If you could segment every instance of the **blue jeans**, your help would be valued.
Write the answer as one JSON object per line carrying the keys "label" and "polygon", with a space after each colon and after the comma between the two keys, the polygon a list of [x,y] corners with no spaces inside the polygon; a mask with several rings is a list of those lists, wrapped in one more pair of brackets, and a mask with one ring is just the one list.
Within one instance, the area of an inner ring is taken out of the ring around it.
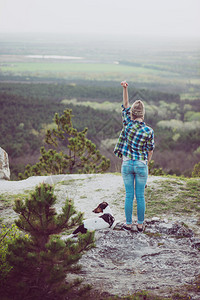
{"label": "blue jeans", "polygon": [[126,160],[128,161],[123,161],[121,170],[126,192],[125,203],[125,209],[126,223],[128,224],[132,224],[132,219],[133,205],[134,195],[135,193],[137,204],[137,218],[138,224],[143,224],[144,220],[145,210],[145,202],[144,193],[148,175],[148,166],[141,162],[142,161],[132,160]]}

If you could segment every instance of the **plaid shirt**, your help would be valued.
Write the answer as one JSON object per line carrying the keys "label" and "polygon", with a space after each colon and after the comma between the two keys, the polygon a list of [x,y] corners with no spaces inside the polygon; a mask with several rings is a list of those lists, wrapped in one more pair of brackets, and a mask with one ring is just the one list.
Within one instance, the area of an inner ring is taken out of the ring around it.
{"label": "plaid shirt", "polygon": [[147,161],[148,157],[148,152],[154,149],[154,133],[153,129],[149,127],[143,122],[131,120],[130,113],[130,107],[126,108],[122,104],[122,112],[123,128],[121,132],[117,143],[114,149],[115,155],[121,158],[124,156],[132,160],[140,160]]}

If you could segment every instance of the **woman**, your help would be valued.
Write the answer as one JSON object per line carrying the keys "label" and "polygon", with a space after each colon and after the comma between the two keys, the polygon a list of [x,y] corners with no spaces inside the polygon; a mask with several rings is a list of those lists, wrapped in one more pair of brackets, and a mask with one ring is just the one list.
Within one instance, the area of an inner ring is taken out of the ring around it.
{"label": "woman", "polygon": [[145,211],[145,203],[144,192],[148,174],[148,164],[150,161],[153,153],[154,145],[154,134],[153,129],[148,126],[144,123],[144,118],[145,110],[143,102],[140,100],[136,100],[130,108],[129,104],[128,91],[128,85],[126,81],[124,81],[120,84],[123,86],[123,101],[122,110],[123,128],[120,134],[118,142],[115,147],[114,151],[115,155],[123,159],[123,161],[121,170],[126,192],[125,203],[125,208],[126,224],[123,225],[123,228],[131,231],[134,194],[135,194],[137,203],[137,227],[138,231],[143,231],[143,226]]}

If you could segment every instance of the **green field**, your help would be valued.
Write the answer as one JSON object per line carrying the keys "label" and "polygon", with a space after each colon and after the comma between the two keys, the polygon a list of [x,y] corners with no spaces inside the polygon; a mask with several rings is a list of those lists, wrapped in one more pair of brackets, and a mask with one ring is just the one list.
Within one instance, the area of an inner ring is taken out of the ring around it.
{"label": "green field", "polygon": [[14,74],[22,73],[31,75],[31,74],[35,73],[48,76],[50,74],[59,75],[60,77],[74,75],[78,78],[84,79],[86,74],[94,76],[93,79],[96,80],[102,78],[102,76],[105,76],[105,80],[121,79],[123,75],[127,75],[133,79],[139,75],[145,75],[169,77],[179,77],[180,75],[176,73],[164,70],[157,70],[152,68],[138,67],[131,66],[125,65],[106,63],[71,63],[41,62],[23,62],[19,63],[7,63],[6,65],[2,64],[1,67],[1,72],[10,72]]}
{"label": "green field", "polygon": [[172,66],[166,66],[166,64],[160,65],[155,64],[135,66],[130,63],[125,64],[107,63],[75,62],[41,61],[27,61],[27,57],[24,57],[24,61],[18,62],[16,56],[16,61],[12,58],[13,62],[4,61],[4,57],[0,56],[0,74],[1,78],[7,77],[12,79],[17,76],[23,80],[29,81],[33,78],[52,80],[74,80],[109,81],[114,81],[119,82],[124,79],[135,84],[143,87],[147,86],[159,90],[178,92],[181,96],[181,98],[188,98],[195,99],[199,98],[199,94],[200,78],[192,74],[188,75],[186,71],[181,69],[176,71]]}

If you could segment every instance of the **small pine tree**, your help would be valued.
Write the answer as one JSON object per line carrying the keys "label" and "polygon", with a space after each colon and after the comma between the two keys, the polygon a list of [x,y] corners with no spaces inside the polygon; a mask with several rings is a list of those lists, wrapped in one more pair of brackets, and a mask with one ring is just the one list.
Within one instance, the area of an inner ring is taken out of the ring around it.
{"label": "small pine tree", "polygon": [[[80,132],[79,132],[73,127],[71,119],[72,117],[72,110],[68,109],[65,110],[63,115],[59,116],[57,112],[54,117],[54,121],[56,125],[56,129],[51,130],[47,130],[45,140],[48,145],[52,145],[55,149],[46,150],[45,147],[41,147],[40,151],[41,155],[39,162],[32,166],[28,165],[26,166],[24,174],[19,173],[19,179],[23,179],[32,176],[37,175],[41,175],[73,173],[98,173],[105,172],[110,166],[110,160],[105,157],[106,156],[101,155],[99,150],[97,150],[96,145],[86,138],[87,128]],[[57,149],[60,149],[60,152],[57,152]]]}
{"label": "small pine tree", "polygon": [[154,165],[154,160],[151,160],[149,164],[149,173],[150,175],[159,176],[166,175],[166,173],[164,172],[162,168],[155,168]]}
{"label": "small pine tree", "polygon": [[81,223],[83,216],[81,212],[77,214],[72,202],[67,199],[61,214],[57,214],[54,207],[56,200],[52,187],[46,184],[43,184],[36,187],[35,191],[24,201],[16,200],[14,209],[17,214],[19,214],[19,218],[16,222],[17,227],[29,235],[29,239],[20,237],[13,243],[8,245],[8,252],[7,259],[9,264],[12,268],[7,279],[6,288],[4,292],[13,299],[63,299],[64,295],[72,288],[73,284],[67,281],[67,273],[77,271],[77,263],[83,252],[94,246],[94,234],[90,232],[79,237],[77,242],[69,239],[65,242],[60,239],[57,235],[63,231]]}
{"label": "small pine tree", "polygon": [[192,177],[200,177],[200,162],[196,164],[195,165],[192,173]]}

